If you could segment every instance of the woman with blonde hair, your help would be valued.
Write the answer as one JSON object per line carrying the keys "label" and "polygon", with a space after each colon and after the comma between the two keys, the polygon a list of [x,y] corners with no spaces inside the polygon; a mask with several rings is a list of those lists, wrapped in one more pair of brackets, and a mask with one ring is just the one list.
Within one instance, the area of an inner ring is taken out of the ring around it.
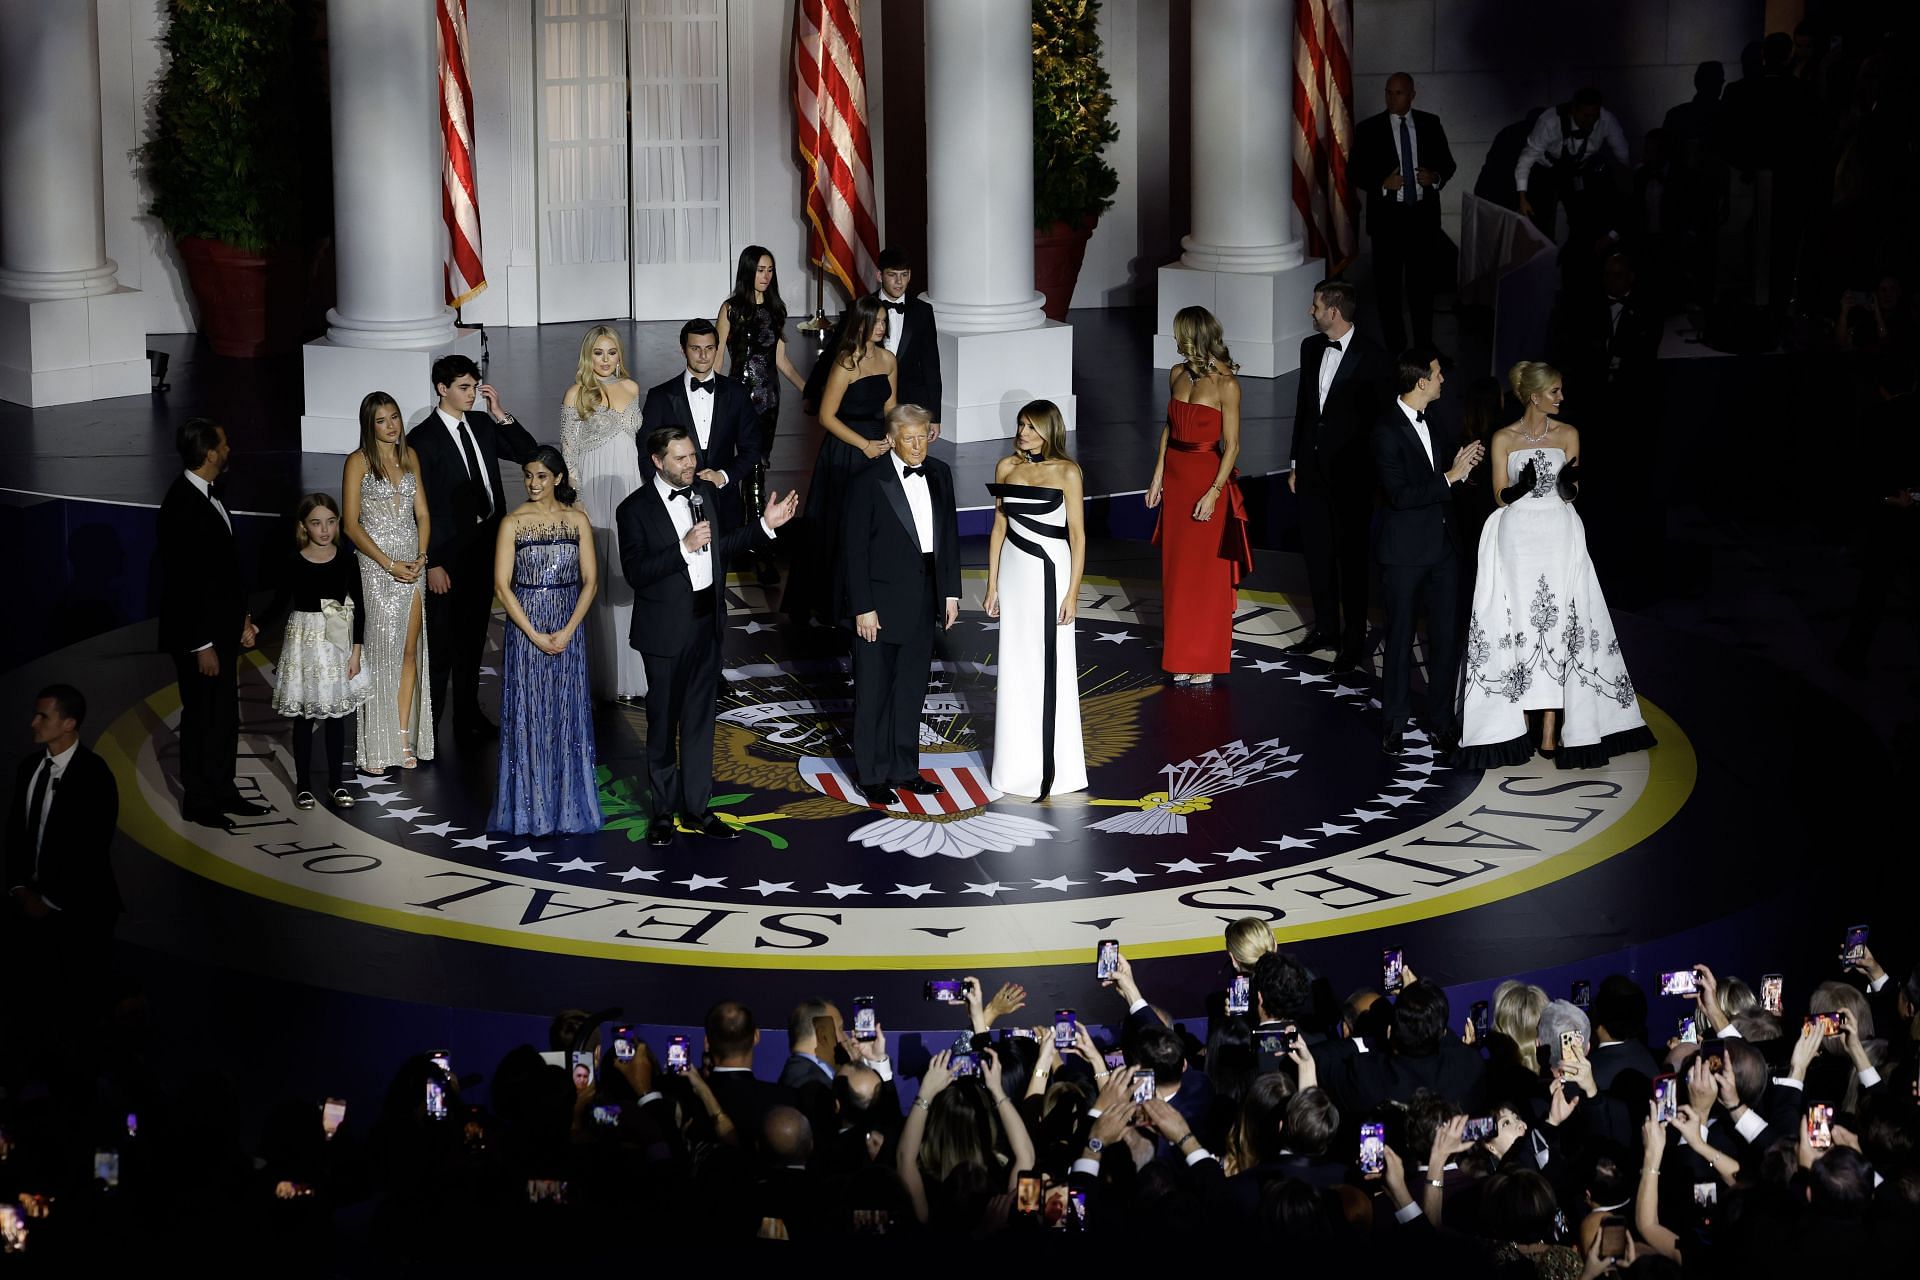
{"label": "woman with blonde hair", "polygon": [[1249,916],[1238,919],[1229,924],[1225,932],[1225,949],[1236,973],[1250,973],[1261,957],[1276,949],[1277,944],[1268,921],[1260,917]]}
{"label": "woman with blonde hair", "polygon": [[1240,386],[1219,322],[1204,307],[1185,307],[1175,315],[1173,332],[1183,363],[1170,371],[1167,423],[1161,434],[1155,467],[1145,500],[1148,509],[1163,508],[1153,537],[1162,548],[1163,666],[1177,685],[1204,686],[1229,670],[1237,582],[1253,567],[1245,511],[1235,468],[1239,447]]}
{"label": "woman with blonde hair", "polygon": [[643,658],[628,642],[634,594],[621,573],[615,510],[641,483],[638,437],[642,424],[639,385],[629,377],[618,335],[607,325],[592,326],[583,337],[574,380],[565,394],[561,411],[561,452],[591,528],[600,587],[587,618],[589,670],[595,699],[638,705],[647,689]]}
{"label": "woman with blonde hair", "polygon": [[[1492,480],[1497,506],[1482,528],[1460,697],[1462,736],[1454,767],[1480,769],[1525,764],[1537,750],[1563,769],[1600,767],[1615,756],[1652,747],[1656,741],[1643,719],[1610,613],[1588,554],[1583,523],[1573,506],[1580,487],[1581,447],[1578,430],[1558,420],[1564,392],[1560,372],[1542,362],[1522,361],[1509,370],[1509,384],[1524,410],[1522,419],[1493,433],[1490,443]],[[1537,739],[1526,724],[1528,711],[1540,711],[1541,727]]]}
{"label": "woman with blonde hair", "polygon": [[996,502],[990,541],[985,613],[1000,620],[992,786],[1003,793],[1044,799],[1053,794],[1085,790],[1087,781],[1078,692],[1074,624],[1086,550],[1082,471],[1065,451],[1065,423],[1059,408],[1048,400],[1035,400],[1017,412],[1013,454],[999,461],[989,490]]}

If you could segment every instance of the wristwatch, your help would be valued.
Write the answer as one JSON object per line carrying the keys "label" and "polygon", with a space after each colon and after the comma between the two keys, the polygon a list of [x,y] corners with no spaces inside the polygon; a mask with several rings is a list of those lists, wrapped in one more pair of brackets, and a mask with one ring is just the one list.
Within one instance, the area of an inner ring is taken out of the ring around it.
{"label": "wristwatch", "polygon": [[1106,1144],[1104,1141],[1095,1136],[1090,1135],[1086,1141],[1086,1150],[1096,1155],[1100,1154]]}

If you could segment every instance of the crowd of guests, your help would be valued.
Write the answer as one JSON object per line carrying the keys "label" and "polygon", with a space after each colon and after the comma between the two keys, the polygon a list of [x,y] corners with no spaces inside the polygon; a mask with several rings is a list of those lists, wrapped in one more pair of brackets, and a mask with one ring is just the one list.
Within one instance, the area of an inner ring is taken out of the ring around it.
{"label": "crowd of guests", "polygon": [[524,1255],[599,1260],[653,1247],[902,1236],[951,1241],[1079,1233],[1099,1242],[1236,1240],[1294,1265],[1394,1261],[1454,1274],[1574,1277],[1628,1268],[1653,1274],[1791,1275],[1841,1259],[1854,1270],[1912,1261],[1920,1237],[1920,1121],[1915,1070],[1920,968],[1897,980],[1858,937],[1825,974],[1732,978],[1702,963],[1647,984],[1617,973],[1561,998],[1518,978],[1464,1012],[1395,954],[1382,981],[1347,990],[1277,946],[1261,920],[1229,926],[1223,992],[1154,993],[1207,1016],[1177,1020],[1149,997],[1150,968],[1109,957],[1110,1009],[1033,1025],[1023,987],[956,981],[951,1033],[891,1034],[870,1001],[803,1000],[786,1015],[784,1064],[759,1048],[780,1035],[739,999],[714,1004],[701,1031],[684,1038],[571,1010],[553,1019],[546,1051],[522,1044],[481,1077],[461,1073],[459,1045],[423,1050],[400,1065],[383,1098],[285,1099],[244,1142],[220,1077],[264,1068],[248,1051],[186,1071],[155,1071],[137,1040],[0,1103],[0,1219],[9,1245],[57,1264],[121,1238],[165,1244],[214,1236],[238,1250],[270,1242],[297,1270],[377,1259],[476,1263]]}

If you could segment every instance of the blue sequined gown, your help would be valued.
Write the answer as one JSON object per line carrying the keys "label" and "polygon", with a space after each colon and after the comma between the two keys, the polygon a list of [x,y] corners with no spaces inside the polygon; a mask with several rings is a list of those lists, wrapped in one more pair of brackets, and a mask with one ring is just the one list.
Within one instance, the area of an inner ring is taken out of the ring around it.
{"label": "blue sequined gown", "polygon": [[[578,630],[562,655],[544,654],[510,621],[503,641],[499,763],[496,800],[486,829],[523,836],[597,832],[602,822],[595,778],[595,753],[585,628]],[[553,632],[567,625],[581,588],[579,538],[570,528],[521,531],[516,540],[514,592],[531,625],[540,632]]]}

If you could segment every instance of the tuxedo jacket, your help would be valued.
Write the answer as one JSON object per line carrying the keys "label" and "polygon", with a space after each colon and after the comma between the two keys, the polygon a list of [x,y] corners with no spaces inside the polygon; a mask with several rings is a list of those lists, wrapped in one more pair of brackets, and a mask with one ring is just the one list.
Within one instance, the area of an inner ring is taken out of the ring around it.
{"label": "tuxedo jacket", "polygon": [[1452,490],[1444,475],[1461,443],[1453,431],[1429,412],[1427,420],[1434,456],[1431,463],[1411,423],[1396,402],[1390,402],[1372,427],[1371,448],[1383,498],[1375,551],[1379,564],[1417,566],[1438,564],[1455,553]]}
{"label": "tuxedo jacket", "polygon": [[[1384,193],[1382,183],[1400,166],[1399,139],[1392,116],[1384,111],[1363,120],[1356,126],[1349,173],[1354,186],[1365,196],[1368,233],[1378,235],[1387,224],[1388,213],[1401,203],[1394,193]],[[1417,165],[1437,173],[1441,186],[1450,181],[1458,169],[1443,128],[1436,115],[1415,109],[1411,111]],[[1439,189],[1424,187],[1412,210],[1422,226],[1440,226],[1441,205]],[[1414,175],[1405,175],[1411,183]]]}
{"label": "tuxedo jacket", "polygon": [[[695,626],[691,577],[675,526],[651,475],[615,509],[622,572],[634,594],[628,645],[642,654],[673,658],[683,652]],[[728,527],[731,519],[719,506],[719,491],[711,484],[696,477],[691,487],[704,501],[704,516],[712,523],[715,532],[706,552],[712,559],[715,591],[724,591],[729,563],[763,537],[757,520],[749,527]],[[717,604],[710,623],[717,643],[725,624],[725,609]]]}
{"label": "tuxedo jacket", "polygon": [[159,651],[179,655],[212,644],[222,653],[236,652],[247,614],[246,594],[234,534],[212,503],[184,473],[177,477],[163,500],[156,525],[162,585],[158,613]]}
{"label": "tuxedo jacket", "polygon": [[[934,424],[940,423],[943,386],[935,317],[930,305],[918,297],[908,296],[904,318],[895,313],[889,320],[901,330],[901,338],[895,353],[898,364],[897,403],[919,405],[928,411]],[[815,363],[808,375],[802,402],[809,412],[817,413],[832,362],[829,354],[824,354]],[[836,350],[847,315],[843,313],[826,348],[827,353]]]}
{"label": "tuxedo jacket", "polygon": [[44,831],[36,873],[32,836],[28,828],[32,781],[46,754],[37,750],[20,762],[8,811],[5,841],[5,887],[28,886],[50,900],[71,921],[109,921],[124,908],[109,857],[118,811],[117,784],[107,764],[84,744],[80,744],[58,783],[49,787]]}
{"label": "tuxedo jacket", "polygon": [[[723,471],[729,479],[721,495],[732,523],[742,523],[741,483],[749,477],[760,458],[760,431],[748,392],[736,381],[714,372],[715,383],[713,412],[707,443],[699,452],[699,468]],[[645,431],[664,426],[680,426],[688,431],[696,445],[700,444],[683,371],[648,390],[641,413]],[[652,469],[642,439],[641,474],[650,478]]]}
{"label": "tuxedo jacket", "polygon": [[1334,1090],[1343,1114],[1365,1115],[1389,1100],[1407,1104],[1419,1088],[1429,1089],[1477,1114],[1484,1097],[1485,1065],[1478,1052],[1452,1039],[1443,1040],[1434,1054],[1406,1055],[1389,1051],[1358,1054],[1350,1059]]}
{"label": "tuxedo jacket", "polygon": [[[407,434],[407,442],[419,458],[419,480],[425,489],[431,525],[427,556],[429,567],[445,567],[482,552],[491,560],[500,518],[510,507],[495,464],[498,459],[524,464],[539,446],[530,433],[516,422],[497,422],[488,414],[472,410],[464,416],[473,438],[481,473],[479,483],[470,476],[461,449],[436,408]],[[491,513],[484,520],[477,518],[487,511],[491,494]]]}
{"label": "tuxedo jacket", "polygon": [[857,474],[846,491],[841,539],[841,581],[848,620],[866,612],[878,612],[882,628],[878,636],[882,642],[905,643],[936,623],[935,612],[944,613],[944,600],[962,595],[954,484],[950,469],[931,456],[924,462],[933,515],[933,609],[925,609],[928,573],[902,479],[890,458],[884,457]]}
{"label": "tuxedo jacket", "polygon": [[1361,330],[1349,330],[1348,340],[1323,408],[1318,401],[1318,371],[1331,339],[1315,332],[1302,341],[1292,444],[1292,460],[1299,485],[1370,496],[1374,473],[1367,440],[1372,425],[1388,401],[1391,370],[1388,354]]}

